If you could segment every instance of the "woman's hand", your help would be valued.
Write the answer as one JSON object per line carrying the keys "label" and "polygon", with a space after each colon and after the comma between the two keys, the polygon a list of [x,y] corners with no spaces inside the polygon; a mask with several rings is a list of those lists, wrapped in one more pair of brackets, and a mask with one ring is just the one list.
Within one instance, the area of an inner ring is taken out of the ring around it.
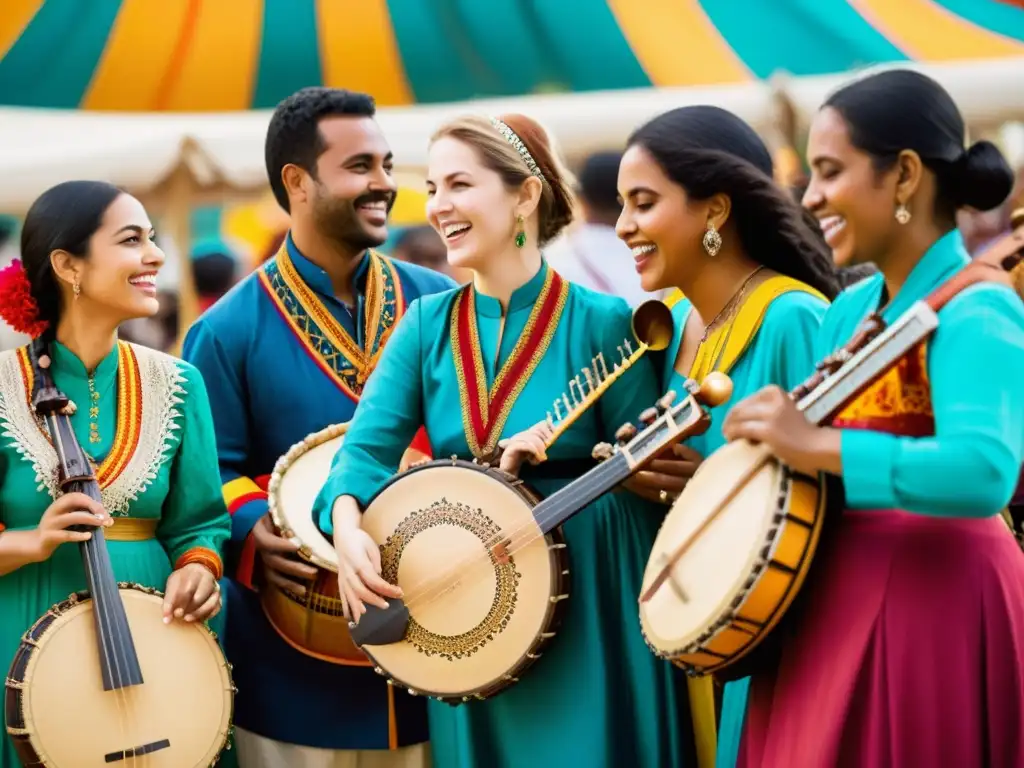
{"label": "woman's hand", "polygon": [[519,433],[510,438],[499,443],[502,452],[499,465],[500,469],[513,475],[517,475],[524,461],[528,461],[531,465],[536,465],[546,460],[546,442],[553,434],[552,428],[546,422],[542,421],[525,431]]}
{"label": "woman's hand", "polygon": [[775,385],[763,389],[734,406],[729,412],[722,424],[722,435],[729,441],[743,439],[766,445],[778,459],[796,471],[814,476],[821,471],[839,475],[842,471],[840,430],[820,427],[809,422],[786,392]]}
{"label": "woman's hand", "polygon": [[164,623],[169,624],[174,617],[189,622],[204,621],[216,615],[221,607],[221,596],[219,584],[210,570],[199,563],[189,563],[172,572],[167,582],[163,607]]}
{"label": "woman's hand", "polygon": [[381,575],[380,551],[378,545],[360,525],[361,513],[355,498],[343,495],[335,503],[333,511],[334,531],[334,544],[339,560],[339,592],[345,617],[358,623],[361,616],[366,613],[366,602],[385,610],[388,606],[385,597],[402,598],[402,590],[384,580]]}
{"label": "woman's hand", "polygon": [[647,500],[670,504],[679,496],[704,459],[700,453],[686,445],[675,444],[651,461],[645,469],[637,473],[622,484],[627,489]]}
{"label": "woman's hand", "polygon": [[37,561],[41,562],[49,558],[61,544],[71,542],[83,542],[92,538],[91,530],[83,532],[68,530],[71,526],[109,527],[114,521],[100,503],[83,493],[68,493],[55,500],[46,510],[34,532],[33,551]]}

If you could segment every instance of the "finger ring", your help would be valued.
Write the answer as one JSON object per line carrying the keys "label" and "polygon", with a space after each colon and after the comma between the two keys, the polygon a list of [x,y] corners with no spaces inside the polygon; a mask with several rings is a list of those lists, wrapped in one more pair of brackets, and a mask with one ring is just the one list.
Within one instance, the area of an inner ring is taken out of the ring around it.
{"label": "finger ring", "polygon": [[659,496],[660,500],[663,502],[667,502],[669,497],[667,491],[665,490],[661,490]]}

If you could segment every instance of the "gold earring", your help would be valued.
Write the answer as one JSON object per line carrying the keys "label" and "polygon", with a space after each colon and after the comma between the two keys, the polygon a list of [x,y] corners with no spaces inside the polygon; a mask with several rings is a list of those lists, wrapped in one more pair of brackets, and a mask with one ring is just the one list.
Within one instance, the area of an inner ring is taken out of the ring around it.
{"label": "gold earring", "polygon": [[517,223],[519,228],[514,240],[516,247],[521,249],[525,246],[527,239],[524,227],[524,220],[522,215],[517,215]]}
{"label": "gold earring", "polygon": [[75,299],[78,299],[81,293],[81,288],[77,274],[74,279],[73,286],[73,291]]}
{"label": "gold earring", "polygon": [[722,245],[722,238],[712,222],[709,221],[702,242],[705,252],[711,257],[715,257],[719,251]]}
{"label": "gold earring", "polygon": [[897,207],[895,213],[895,218],[898,223],[905,226],[911,219],[911,214],[904,203],[900,203]]}

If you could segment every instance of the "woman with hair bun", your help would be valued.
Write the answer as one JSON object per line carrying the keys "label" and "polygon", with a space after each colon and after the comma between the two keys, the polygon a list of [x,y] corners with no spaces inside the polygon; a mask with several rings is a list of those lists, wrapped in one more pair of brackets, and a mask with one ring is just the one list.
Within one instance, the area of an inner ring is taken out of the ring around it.
{"label": "woman with hair bun", "polygon": [[[672,306],[676,333],[665,354],[661,386],[679,391],[687,377],[699,381],[715,370],[729,374],[735,386],[731,400],[712,409],[712,423],[708,431],[674,447],[674,456],[657,460],[630,481],[629,486],[663,504],[671,504],[705,457],[725,443],[720,426],[733,403],[769,384],[794,389],[814,368],[814,341],[829,301],[839,290],[831,255],[818,228],[793,197],[774,181],[771,155],[755,131],[734,114],[717,107],[702,105],[674,109],[641,126],[630,138],[620,167],[619,188],[623,206],[617,228],[620,238],[631,247],[644,290],[679,288],[686,297]],[[712,681],[707,677],[690,680],[690,712],[702,766],[716,762],[716,724]],[[735,759],[746,701],[746,678],[725,685],[717,749],[718,765],[730,765]]]}
{"label": "woman with hair bun", "polygon": [[[28,347],[0,352],[0,535],[0,671],[9,668],[23,634],[53,605],[88,587],[79,549],[69,544],[86,540],[102,525],[116,579],[165,591],[164,621],[205,621],[220,611],[221,552],[231,527],[222,496],[211,414],[203,381],[194,367],[157,351],[118,341],[117,328],[128,319],[153,316],[158,310],[155,281],[164,260],[145,209],[135,198],[104,182],[70,181],[49,189],[30,207],[22,231],[20,260],[0,272],[0,317],[44,347],[55,385],[77,406],[69,421],[92,464],[101,489],[102,505],[79,493],[62,494],[57,485],[57,455],[30,405],[32,372]],[[0,768],[14,768],[21,763],[5,730],[0,730]]]}
{"label": "woman with hair bun", "polygon": [[[464,116],[441,127],[430,142],[427,219],[446,242],[450,264],[472,271],[470,285],[413,301],[390,341],[366,389],[316,506],[322,530],[333,534],[341,568],[340,588],[348,616],[361,617],[366,603],[384,607],[382,598],[401,597],[400,590],[384,581],[366,553],[376,548],[360,527],[361,512],[398,467],[403,447],[424,423],[436,456],[489,460],[500,454],[500,467],[521,476],[547,496],[582,474],[596,442],[613,442],[614,431],[652,405],[659,395],[653,364],[644,356],[545,452],[546,425],[535,426],[574,377],[598,355],[616,361],[622,340],[632,339],[631,311],[625,301],[566,282],[546,263],[541,249],[573,219],[571,185],[542,128],[526,116],[508,115],[498,119]],[[518,683],[494,698],[456,706],[430,701],[431,751],[435,765],[457,768],[545,765],[583,765],[594,768],[691,765],[693,742],[674,726],[687,691],[681,673],[649,653],[640,630],[636,597],[663,511],[627,491],[605,495],[568,521],[563,528],[572,558],[570,599],[556,637]],[[467,381],[493,398],[498,376],[516,382],[504,403],[489,402],[494,418],[484,434],[473,421]],[[470,339],[464,356],[452,337]]]}
{"label": "woman with hair bun", "polygon": [[[991,281],[965,289],[940,309],[938,329],[842,411],[829,426],[813,426],[778,387],[763,390],[733,407],[723,428],[727,438],[761,441],[798,472],[835,474],[844,486],[846,509],[805,585],[804,607],[785,638],[778,668],[753,679],[738,765],[760,768],[847,766],[1024,766],[1024,557],[1000,514],[1014,491],[1024,448],[1024,307],[1011,288]],[[829,243],[845,263],[874,262],[881,272],[845,290],[830,307],[819,334],[817,356],[821,359],[849,341],[869,314],[877,311],[890,324],[970,263],[954,215],[963,205],[983,210],[999,205],[1011,191],[1012,173],[996,147],[983,140],[965,148],[965,123],[949,94],[933,80],[909,70],[891,70],[856,80],[831,96],[813,120],[808,149],[812,177],[803,202],[819,219]]]}

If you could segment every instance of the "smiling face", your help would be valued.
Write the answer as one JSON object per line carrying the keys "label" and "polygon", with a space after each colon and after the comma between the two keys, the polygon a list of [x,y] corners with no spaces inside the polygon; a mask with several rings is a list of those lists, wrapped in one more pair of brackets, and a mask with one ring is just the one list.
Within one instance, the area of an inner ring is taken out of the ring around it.
{"label": "smiling face", "polygon": [[855,147],[851,142],[847,124],[839,112],[827,107],[817,114],[810,129],[807,154],[811,170],[810,182],[802,202],[819,220],[827,242],[832,249],[836,264],[840,266],[879,261],[880,255],[886,253],[898,232],[900,225],[895,219],[898,168],[878,172],[871,156]]}
{"label": "smiling face", "polygon": [[624,154],[619,168],[618,189],[623,205],[616,227],[616,233],[631,249],[643,289],[649,292],[680,285],[680,275],[697,269],[704,259],[700,249],[708,218],[707,205],[699,201],[691,201],[683,188],[668,177],[657,162],[642,145],[633,145]]}
{"label": "smiling face", "polygon": [[316,178],[306,175],[303,184],[317,230],[339,243],[356,250],[379,246],[388,238],[387,220],[397,192],[397,186],[392,176],[393,162],[391,150],[377,122],[369,117],[336,116],[322,119],[317,126],[325,148],[317,160]]}
{"label": "smiling face", "polygon": [[506,251],[513,242],[517,228],[515,208],[519,199],[517,194],[507,188],[499,174],[485,165],[476,149],[464,142],[449,136],[443,136],[433,143],[429,151],[427,178],[428,201],[426,210],[428,221],[446,243],[448,263],[457,268],[479,269],[496,255]]}
{"label": "smiling face", "polygon": [[73,259],[57,251],[53,257],[58,272],[66,276],[68,267],[77,274],[81,290],[80,300],[87,315],[93,312],[111,317],[117,323],[136,318],[154,316],[159,310],[156,281],[158,273],[165,260],[164,254],[155,241],[155,234],[148,215],[140,202],[129,194],[122,194],[113,201],[104,213],[100,226],[89,240],[88,259]]}

